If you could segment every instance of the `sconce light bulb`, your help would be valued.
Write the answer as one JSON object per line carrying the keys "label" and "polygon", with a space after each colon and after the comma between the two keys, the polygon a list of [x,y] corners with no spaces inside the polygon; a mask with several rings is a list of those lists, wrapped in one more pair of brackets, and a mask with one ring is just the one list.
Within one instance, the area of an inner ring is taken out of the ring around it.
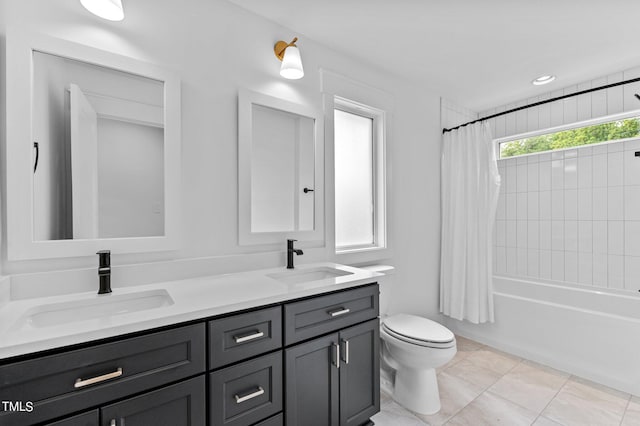
{"label": "sconce light bulb", "polygon": [[304,76],[304,72],[301,60],[299,49],[295,46],[290,46],[286,48],[282,62],[280,73],[281,76],[288,79],[299,79]]}
{"label": "sconce light bulb", "polygon": [[122,0],[80,0],[83,7],[95,15],[107,20],[114,21],[120,21],[124,19],[124,14]]}

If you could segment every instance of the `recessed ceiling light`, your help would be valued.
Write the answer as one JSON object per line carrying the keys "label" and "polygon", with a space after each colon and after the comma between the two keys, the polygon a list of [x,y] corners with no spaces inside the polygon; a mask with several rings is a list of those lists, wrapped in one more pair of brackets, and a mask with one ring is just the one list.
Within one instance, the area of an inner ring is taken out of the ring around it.
{"label": "recessed ceiling light", "polygon": [[555,80],[556,77],[553,75],[543,75],[533,80],[532,83],[534,85],[542,85],[547,84]]}

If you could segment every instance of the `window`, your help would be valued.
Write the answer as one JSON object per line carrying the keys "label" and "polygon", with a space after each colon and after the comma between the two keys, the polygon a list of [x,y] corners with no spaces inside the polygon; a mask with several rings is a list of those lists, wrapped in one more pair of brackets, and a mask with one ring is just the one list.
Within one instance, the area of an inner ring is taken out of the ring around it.
{"label": "window", "polygon": [[381,248],[385,246],[384,191],[384,116],[381,111],[341,99],[336,99],[334,113],[335,193],[335,224],[336,252]]}
{"label": "window", "polygon": [[584,126],[520,139],[502,142],[499,144],[500,150],[500,158],[505,158],[540,152],[567,148],[623,139],[640,136],[640,116],[634,117],[607,121],[602,123]]}

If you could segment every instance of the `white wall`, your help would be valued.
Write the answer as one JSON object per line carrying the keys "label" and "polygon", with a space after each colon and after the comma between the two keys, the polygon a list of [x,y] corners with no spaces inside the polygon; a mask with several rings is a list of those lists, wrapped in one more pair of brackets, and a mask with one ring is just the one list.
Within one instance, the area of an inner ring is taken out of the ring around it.
{"label": "white wall", "polygon": [[[150,266],[154,271],[163,270],[165,276],[228,272],[230,268],[247,269],[284,264],[284,250],[268,254],[237,245],[237,90],[242,87],[321,108],[319,68],[323,67],[390,93],[395,99],[392,136],[389,146],[391,186],[391,238],[395,244],[393,257],[386,260],[396,265],[396,305],[407,311],[432,315],[437,313],[439,254],[439,173],[440,151],[439,100],[436,95],[343,55],[224,1],[197,1],[141,0],[125,3],[127,17],[120,24],[102,21],[86,13],[76,0],[41,2],[35,0],[5,1],[5,17],[8,23],[155,63],[176,71],[182,79],[183,248],[177,252],[113,256],[114,283],[146,279],[149,267],[144,265],[118,269],[118,265],[163,261],[162,267]],[[80,268],[72,277],[76,289],[93,285],[81,283],[81,278],[93,276],[96,260],[92,254],[82,258],[17,262],[8,262],[3,251],[2,271],[12,273]],[[306,74],[302,80],[288,82],[279,76],[279,63],[272,52],[275,41],[298,36]],[[308,249],[297,261],[305,262],[332,259],[331,248]],[[54,274],[63,282],[65,274]],[[375,259],[358,258],[361,263]],[[183,259],[198,259],[190,263]]]}

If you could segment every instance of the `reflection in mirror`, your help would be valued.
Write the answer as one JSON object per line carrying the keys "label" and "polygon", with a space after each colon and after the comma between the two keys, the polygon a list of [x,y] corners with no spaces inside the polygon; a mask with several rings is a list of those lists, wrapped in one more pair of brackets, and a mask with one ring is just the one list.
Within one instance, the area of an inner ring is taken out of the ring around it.
{"label": "reflection in mirror", "polygon": [[315,119],[260,105],[252,104],[251,170],[251,232],[284,232],[313,230],[314,224],[314,131]]}
{"label": "reflection in mirror", "polygon": [[38,51],[33,51],[33,114],[32,131],[34,147],[33,160],[33,237],[34,241],[76,239],[119,238],[159,236],[165,235],[164,194],[164,83],[154,79]]}

